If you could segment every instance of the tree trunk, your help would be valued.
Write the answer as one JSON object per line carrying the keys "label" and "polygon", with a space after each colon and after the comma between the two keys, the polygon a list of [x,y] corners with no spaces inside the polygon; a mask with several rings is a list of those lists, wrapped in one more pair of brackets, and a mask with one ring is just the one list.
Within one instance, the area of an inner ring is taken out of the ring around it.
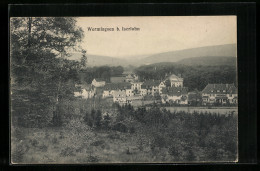
{"label": "tree trunk", "polygon": [[29,48],[31,44],[31,33],[32,21],[32,17],[29,17],[28,20],[28,42],[27,43],[29,44],[27,44]]}

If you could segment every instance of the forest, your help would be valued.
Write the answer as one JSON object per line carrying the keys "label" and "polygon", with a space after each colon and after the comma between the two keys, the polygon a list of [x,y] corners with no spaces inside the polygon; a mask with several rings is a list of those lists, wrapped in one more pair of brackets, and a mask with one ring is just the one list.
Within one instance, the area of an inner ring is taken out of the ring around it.
{"label": "forest", "polygon": [[107,82],[109,83],[110,81],[110,77],[117,76],[121,76],[124,71],[124,68],[121,66],[101,66],[97,67],[90,67],[82,69],[81,70],[79,73],[79,77],[80,77],[83,83],[83,81],[89,84],[91,83],[94,78],[101,78]]}
{"label": "forest", "polygon": [[189,91],[197,90],[201,91],[205,88],[207,84],[212,83],[210,84],[217,83],[226,83],[230,84],[232,83],[237,84],[237,80],[236,67],[233,65],[208,66],[203,65],[193,66],[189,66],[176,63],[156,63],[158,64],[153,64],[139,67],[135,69],[135,71],[139,76],[141,80],[155,79],[156,80],[164,80],[167,74],[169,75],[171,74],[180,75],[184,79],[183,86],[188,87]]}

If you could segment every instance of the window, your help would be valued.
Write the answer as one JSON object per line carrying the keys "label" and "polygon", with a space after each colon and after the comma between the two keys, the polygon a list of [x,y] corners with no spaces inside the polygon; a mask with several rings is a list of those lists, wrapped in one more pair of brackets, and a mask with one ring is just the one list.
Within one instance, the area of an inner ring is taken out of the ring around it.
{"label": "window", "polygon": [[229,97],[232,97],[232,94],[230,94]]}
{"label": "window", "polygon": [[220,90],[217,90],[217,92],[220,92]]}

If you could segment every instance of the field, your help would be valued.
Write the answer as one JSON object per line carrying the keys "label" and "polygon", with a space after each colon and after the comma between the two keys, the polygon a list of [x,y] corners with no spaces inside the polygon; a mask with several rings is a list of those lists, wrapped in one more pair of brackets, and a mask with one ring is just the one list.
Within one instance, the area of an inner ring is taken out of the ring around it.
{"label": "field", "polygon": [[[91,120],[85,118],[92,116],[94,112],[98,113],[99,110],[90,110],[94,103],[93,101],[83,101],[79,100],[69,104],[75,107],[73,115],[67,119],[63,119],[63,126],[48,126],[40,128],[28,128],[20,126],[12,126],[11,133],[12,142],[11,146],[13,163],[102,163],[131,163],[146,162],[150,163],[157,162],[187,162],[210,161],[235,161],[237,148],[237,114],[219,115],[216,113],[193,112],[192,114],[181,110],[168,111],[164,109],[160,109],[156,106],[149,109],[144,109],[140,108],[136,109],[130,106],[121,106],[111,105],[110,100],[95,102],[97,109],[100,109],[102,116],[98,122],[95,119]],[[109,120],[106,120],[104,112],[110,115]]]}

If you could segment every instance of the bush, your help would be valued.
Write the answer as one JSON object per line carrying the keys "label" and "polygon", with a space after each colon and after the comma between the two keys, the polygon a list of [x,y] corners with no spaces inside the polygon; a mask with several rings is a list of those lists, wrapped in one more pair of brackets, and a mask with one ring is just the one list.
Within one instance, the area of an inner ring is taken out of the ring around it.
{"label": "bush", "polygon": [[132,126],[132,128],[131,126],[129,132],[132,134],[134,134],[136,131],[135,127]]}
{"label": "bush", "polygon": [[105,144],[105,141],[103,140],[100,140],[96,141],[90,144],[93,146],[99,146]]}
{"label": "bush", "polygon": [[119,135],[116,133],[111,133],[113,134],[109,134],[108,137],[109,138],[114,140],[115,139],[120,139],[120,135]]}
{"label": "bush", "polygon": [[33,147],[35,147],[40,143],[35,139],[31,140],[29,140],[29,141]]}
{"label": "bush", "polygon": [[128,129],[126,125],[122,123],[118,123],[114,125],[112,129],[116,131],[122,132],[125,133],[129,130]]}

